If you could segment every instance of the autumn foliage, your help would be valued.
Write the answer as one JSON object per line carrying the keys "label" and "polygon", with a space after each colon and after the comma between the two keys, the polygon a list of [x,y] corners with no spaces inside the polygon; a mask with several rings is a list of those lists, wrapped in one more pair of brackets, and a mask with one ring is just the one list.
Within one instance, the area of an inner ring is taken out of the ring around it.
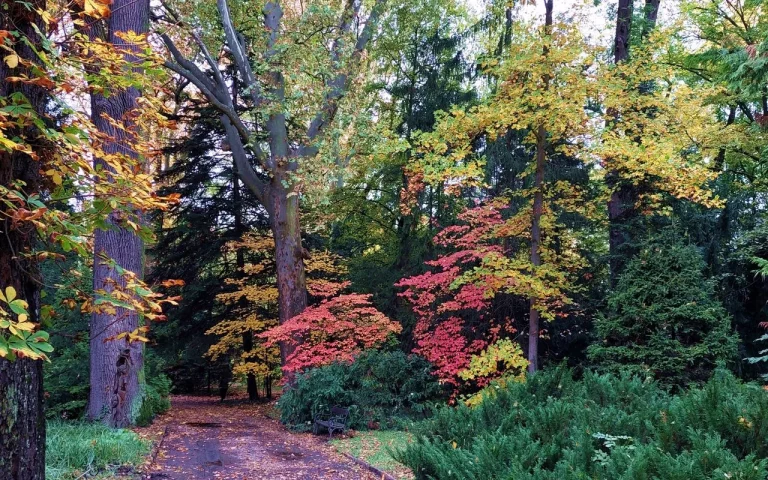
{"label": "autumn foliage", "polygon": [[336,361],[351,362],[362,350],[382,346],[390,336],[401,331],[401,325],[389,319],[371,304],[370,295],[356,294],[344,294],[323,301],[318,305],[307,308],[303,313],[261,335],[271,344],[286,342],[297,346],[292,354],[287,358],[283,369],[289,373],[328,364]]}

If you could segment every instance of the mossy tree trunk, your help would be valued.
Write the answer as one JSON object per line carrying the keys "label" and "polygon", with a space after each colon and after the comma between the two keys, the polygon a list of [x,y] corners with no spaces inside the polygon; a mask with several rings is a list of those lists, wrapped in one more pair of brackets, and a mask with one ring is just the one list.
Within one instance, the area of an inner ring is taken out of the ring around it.
{"label": "mossy tree trunk", "polygon": [[[26,359],[11,361],[0,359],[0,480],[44,480],[45,424],[43,410],[43,385],[42,362]],[[30,251],[35,237],[35,228],[28,225],[14,225],[0,205],[0,287],[14,287],[19,297],[28,302],[31,321],[38,322],[40,285],[35,262],[24,255]],[[36,30],[45,31],[45,26],[37,11],[45,10],[45,0],[29,0],[23,2],[5,1],[0,16],[0,30],[16,31],[33,45],[39,43],[40,37]],[[11,188],[16,181],[25,182],[24,190],[28,193],[39,192],[41,186],[40,163],[25,154],[0,151],[0,186]],[[11,70],[5,62],[0,61],[0,98],[21,92],[35,110],[42,113],[45,109],[48,94],[43,88],[34,85],[6,81],[7,76],[32,75],[23,64]],[[28,140],[43,161],[47,158],[45,141],[34,131],[4,132],[7,137],[20,136]],[[20,57],[34,62],[38,60],[31,48],[21,40],[12,47]]]}

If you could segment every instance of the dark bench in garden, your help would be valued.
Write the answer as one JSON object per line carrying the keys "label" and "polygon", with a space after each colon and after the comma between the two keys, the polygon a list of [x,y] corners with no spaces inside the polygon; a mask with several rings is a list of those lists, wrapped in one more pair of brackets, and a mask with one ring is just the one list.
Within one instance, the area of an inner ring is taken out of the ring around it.
{"label": "dark bench in garden", "polygon": [[318,434],[322,428],[327,429],[330,437],[336,432],[344,433],[348,429],[349,417],[349,409],[338,406],[333,406],[328,413],[317,414],[314,418],[313,431],[314,434]]}

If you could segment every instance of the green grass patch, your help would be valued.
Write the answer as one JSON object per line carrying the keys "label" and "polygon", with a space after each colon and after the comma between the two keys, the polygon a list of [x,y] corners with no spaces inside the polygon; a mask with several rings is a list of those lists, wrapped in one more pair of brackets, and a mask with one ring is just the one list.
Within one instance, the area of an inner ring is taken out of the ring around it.
{"label": "green grass patch", "polygon": [[100,424],[91,424],[80,422],[68,422],[54,421],[48,423],[46,446],[46,480],[72,480],[86,476],[91,478],[101,474],[105,478],[115,478],[114,473],[119,466],[133,466],[141,463],[150,450],[150,443],[142,439],[132,431],[123,429],[112,429]]}
{"label": "green grass patch", "polygon": [[395,460],[389,452],[405,448],[412,439],[411,434],[403,431],[380,430],[376,431],[355,432],[353,437],[332,440],[331,444],[339,451],[361,459],[374,466],[400,479],[412,479],[413,475],[408,468]]}

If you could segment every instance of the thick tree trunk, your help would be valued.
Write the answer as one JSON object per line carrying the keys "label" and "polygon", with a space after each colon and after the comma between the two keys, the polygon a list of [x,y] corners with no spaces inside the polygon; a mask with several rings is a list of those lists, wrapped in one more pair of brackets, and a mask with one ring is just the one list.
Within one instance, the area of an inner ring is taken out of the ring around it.
{"label": "thick tree trunk", "polygon": [[[543,190],[544,186],[544,180],[547,158],[547,132],[544,126],[539,126],[536,133],[536,166],[534,178],[534,196],[532,212],[531,247],[531,263],[534,270],[541,265],[540,247],[541,243],[541,218],[543,214],[544,200]],[[533,297],[530,300],[529,318],[528,349],[529,372],[534,373],[539,369],[538,352],[540,329],[540,313],[537,307],[537,298]],[[545,9],[546,7],[544,34],[550,35],[553,22],[553,0],[545,0]],[[550,79],[545,74],[544,81],[544,90],[548,88]],[[549,52],[549,48],[545,46],[543,53],[546,58]]]}
{"label": "thick tree trunk", "polygon": [[[113,427],[125,427],[133,423],[142,399],[140,379],[143,368],[143,345],[139,342],[128,343],[126,339],[108,341],[107,339],[124,332],[131,332],[140,326],[141,320],[135,312],[118,308],[116,314],[94,313],[92,317],[90,343],[90,373],[91,387],[87,414],[90,420],[100,420]],[[119,218],[112,216],[107,220],[113,228],[96,232],[94,243],[95,254],[94,265],[94,289],[110,291],[114,282],[124,287],[124,278],[105,264],[105,259],[112,259],[123,268],[143,277],[144,243],[130,230],[121,227]],[[119,153],[136,158],[136,153],[131,144],[134,140],[131,130],[134,126],[128,116],[137,106],[137,100],[140,94],[136,89],[132,88],[104,97],[94,94],[91,98],[92,118],[98,129],[107,135],[108,139],[103,147],[106,154]],[[149,18],[149,0],[116,0],[112,5],[112,13],[103,32],[97,25],[92,26],[89,35],[94,39],[103,35],[105,40],[122,48],[131,48],[118,35],[122,32],[133,31],[137,33],[147,33]],[[122,123],[127,129],[116,129],[110,121]]]}
{"label": "thick tree trunk", "polygon": [[[279,323],[283,324],[291,318],[303,312],[307,305],[307,297],[303,247],[301,243],[301,236],[298,194],[289,195],[290,191],[283,186],[280,176],[272,181],[269,190],[271,225],[275,242],[275,258],[277,275],[279,318]],[[286,360],[293,351],[292,346],[285,344],[280,344],[281,364],[285,365]]]}
{"label": "thick tree trunk", "polygon": [[[42,362],[25,359],[10,361],[0,358],[0,480],[44,480],[45,456],[45,420],[43,412],[43,385]],[[19,297],[27,301],[29,305],[30,320],[37,322],[39,309],[39,286],[35,262],[20,255],[31,250],[36,232],[30,225],[15,227],[4,212],[4,205],[0,207],[0,288],[14,287]],[[45,24],[36,12],[46,10],[45,0],[33,0],[29,2],[6,2],[0,17],[0,30],[17,31],[33,44],[41,40],[34,27],[44,32]],[[38,193],[41,186],[40,170],[41,165],[26,155],[0,152],[0,186],[11,188],[13,181],[24,181],[26,193]],[[6,63],[0,61],[0,97],[6,97],[15,92],[21,92],[39,113],[45,110],[47,93],[42,87],[4,80],[11,75],[30,74],[24,66],[11,70]],[[35,62],[37,58],[31,48],[19,41],[14,47],[20,57]],[[32,140],[39,136],[34,132],[5,132],[7,136],[20,135]],[[45,158],[45,145],[39,140],[33,140],[37,154]]]}

